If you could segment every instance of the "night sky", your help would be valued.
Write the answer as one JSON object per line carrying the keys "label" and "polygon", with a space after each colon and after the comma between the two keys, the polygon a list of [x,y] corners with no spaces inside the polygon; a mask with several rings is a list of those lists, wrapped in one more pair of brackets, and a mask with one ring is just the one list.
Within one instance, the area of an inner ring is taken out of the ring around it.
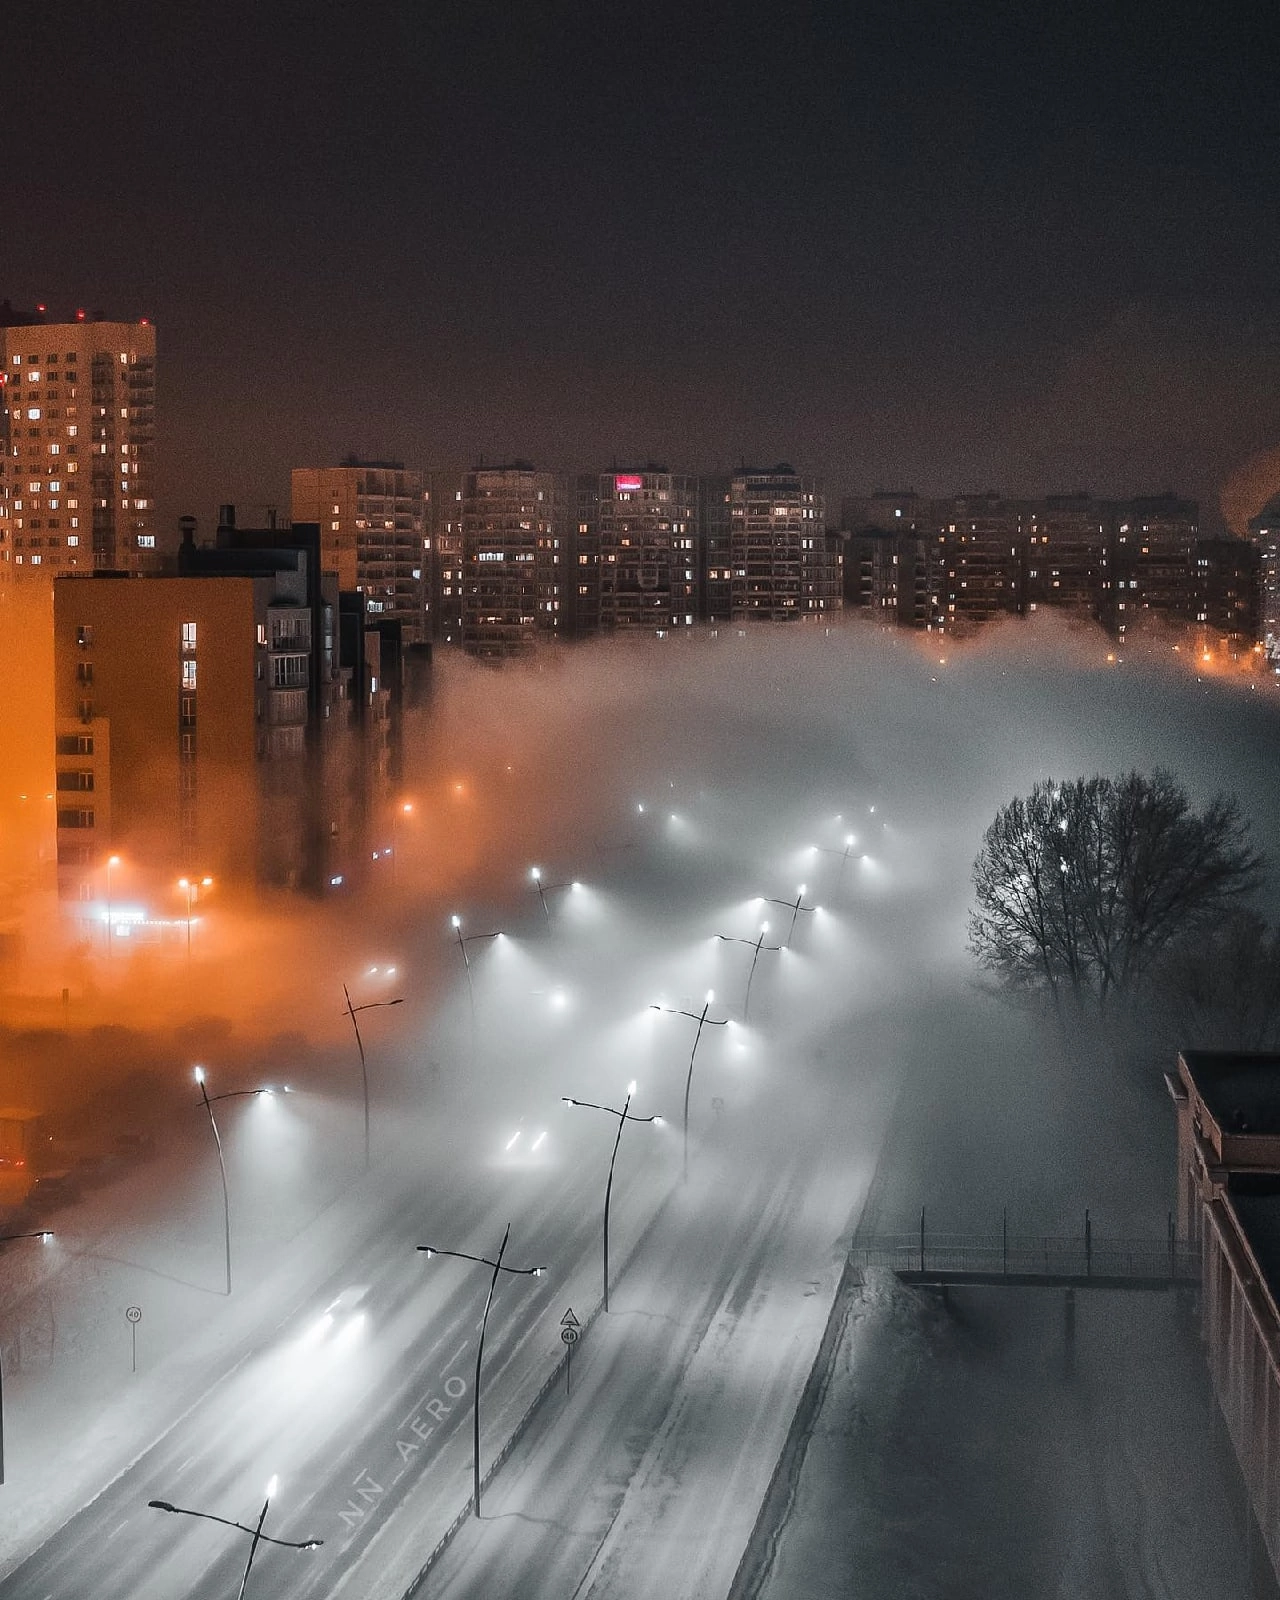
{"label": "night sky", "polygon": [[1253,454],[1280,446],[1280,66],[1274,5],[998,4],[818,3],[699,0],[424,0],[401,4],[10,3],[0,24],[6,98],[1,172],[0,295],[68,318],[78,306],[159,324],[164,514],[288,502],[288,469],[359,451],[432,467],[524,456],[551,467],[652,459],[707,470],[784,458],[827,475],[833,490],[1180,491],[1201,497],[1210,522],[1225,478]]}

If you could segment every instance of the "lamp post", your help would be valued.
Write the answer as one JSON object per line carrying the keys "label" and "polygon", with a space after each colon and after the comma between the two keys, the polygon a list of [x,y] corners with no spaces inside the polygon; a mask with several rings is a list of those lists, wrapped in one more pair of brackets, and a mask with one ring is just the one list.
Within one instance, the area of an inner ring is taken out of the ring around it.
{"label": "lamp post", "polygon": [[840,855],[840,863],[836,883],[837,889],[842,886],[845,868],[853,853],[855,842],[855,836],[851,833],[845,836],[843,850],[837,850],[831,847],[816,847],[824,853]]}
{"label": "lamp post", "polygon": [[[651,1008],[670,1014],[686,1016],[698,1024],[687,1070],[683,1110],[683,1141],[682,1180],[687,1182],[688,1158],[689,1109],[691,1085],[697,1049],[704,1026],[708,1024],[708,1012],[715,992],[708,989],[702,1011],[697,1013],[655,1004]],[[727,1019],[711,1019],[710,1026],[727,1026]]]}
{"label": "lamp post", "polygon": [[[0,1235],[0,1243],[26,1239],[39,1239],[46,1243],[55,1236],[49,1231],[35,1231],[4,1235]],[[0,1485],[4,1484],[4,1444],[3,1421],[3,1370],[0,1366]]]}
{"label": "lamp post", "polygon": [[218,1101],[233,1098],[269,1095],[274,1091],[267,1087],[228,1092],[211,1097],[208,1093],[203,1065],[198,1065],[193,1068],[195,1080],[199,1086],[203,1105],[207,1112],[216,1147],[223,1195],[226,1295],[230,1295],[232,1286],[231,1263],[231,1247],[228,1181],[220,1133],[213,1110],[213,1104]]}
{"label": "lamp post", "polygon": [[551,884],[543,884],[542,879],[541,869],[535,866],[530,869],[530,875],[535,889],[539,897],[546,921],[550,921],[549,907],[546,898],[546,892],[551,891],[577,888],[576,882],[570,882]]}
{"label": "lamp post", "polygon": [[404,1003],[402,998],[368,1002],[355,1007],[352,1003],[347,986],[343,983],[344,997],[357,1042],[362,1078],[363,1104],[364,1160],[366,1172],[370,1165],[370,1114],[369,1091],[365,1052],[356,1014],[365,1010],[392,1006]]}
{"label": "lamp post", "polygon": [[281,1547],[299,1550],[312,1550],[320,1547],[324,1541],[320,1539],[301,1541],[289,1541],[266,1535],[263,1530],[269,1506],[278,1488],[278,1479],[274,1474],[266,1486],[266,1496],[255,1526],[249,1526],[217,1515],[178,1506],[164,1500],[154,1499],[148,1502],[149,1507],[169,1513],[189,1516],[222,1524],[249,1535],[251,1542],[248,1557],[236,1600],[244,1600],[249,1576],[259,1544],[270,1543]]}
{"label": "lamp post", "polygon": [[106,859],[106,900],[107,922],[107,951],[109,960],[113,953],[112,900],[112,877],[113,869],[120,865],[120,856],[113,854]]}
{"label": "lamp post", "polygon": [[464,935],[462,931],[462,918],[454,913],[450,920],[464,961],[472,1010],[474,1015],[474,992],[471,976],[470,963],[467,946],[473,942],[499,938],[504,936],[501,930],[480,934]]}
{"label": "lamp post", "polygon": [[783,947],[788,947],[795,928],[797,918],[801,911],[812,912],[816,907],[802,905],[807,886],[802,884],[798,888],[797,896],[794,901],[772,898],[768,898],[766,903],[780,906],[791,910],[792,914],[787,935],[783,942]]}
{"label": "lamp post", "polygon": [[401,817],[411,815],[414,810],[413,802],[402,802],[393,808],[392,817],[392,849],[393,861],[392,874],[393,884],[398,883],[399,837],[399,826]]}
{"label": "lamp post", "polygon": [[193,902],[198,900],[200,888],[210,888],[213,882],[211,877],[205,876],[198,880],[184,876],[178,880],[178,887],[185,892],[186,902],[186,950],[188,967],[190,966],[192,947],[192,912]]}
{"label": "lamp post", "polygon": [[513,1268],[504,1264],[503,1258],[512,1228],[508,1222],[496,1258],[492,1259],[463,1252],[440,1249],[434,1246],[418,1245],[417,1249],[427,1255],[428,1259],[438,1255],[450,1257],[488,1266],[493,1269],[480,1326],[476,1359],[473,1404],[473,1509],[478,1518],[481,1514],[480,1423],[480,1392],[482,1359],[487,1322],[499,1274],[503,1272],[518,1276],[541,1276],[546,1269],[540,1266],[529,1268]]}
{"label": "lamp post", "polygon": [[723,942],[740,942],[754,949],[744,997],[743,1018],[744,1022],[748,1019],[750,990],[759,955],[762,950],[778,951],[782,947],[764,944],[764,939],[770,924],[766,921],[761,924],[760,935],[754,940],[733,937],[721,934],[716,936]]}
{"label": "lamp post", "polygon": [[600,1110],[618,1118],[618,1125],[608,1171],[604,1203],[603,1226],[603,1308],[607,1315],[609,1308],[609,1225],[611,1192],[615,1165],[624,1124],[628,1121],[642,1122],[661,1126],[664,1119],[660,1116],[640,1117],[630,1114],[629,1107],[637,1086],[633,1080],[628,1086],[626,1099],[621,1109],[565,1096],[561,1098],[566,1105]]}

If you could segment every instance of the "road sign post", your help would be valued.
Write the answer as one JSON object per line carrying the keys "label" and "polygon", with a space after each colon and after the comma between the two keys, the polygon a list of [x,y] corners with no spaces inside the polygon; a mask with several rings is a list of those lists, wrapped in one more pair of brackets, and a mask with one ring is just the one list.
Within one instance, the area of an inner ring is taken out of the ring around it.
{"label": "road sign post", "polygon": [[142,1316],[141,1307],[132,1305],[126,1308],[125,1315],[130,1326],[132,1350],[132,1361],[131,1370],[136,1374],[136,1335],[137,1325]]}
{"label": "road sign post", "polygon": [[571,1368],[573,1348],[579,1338],[581,1326],[570,1307],[561,1321],[561,1339],[566,1348],[566,1397],[571,1394]]}

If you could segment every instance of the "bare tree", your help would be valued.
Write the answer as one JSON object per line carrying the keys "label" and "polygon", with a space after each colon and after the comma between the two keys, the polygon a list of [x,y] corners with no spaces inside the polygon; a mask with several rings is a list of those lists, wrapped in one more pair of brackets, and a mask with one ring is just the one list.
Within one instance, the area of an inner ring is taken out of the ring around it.
{"label": "bare tree", "polygon": [[1223,1049],[1262,1050],[1280,1047],[1280,929],[1272,929],[1254,912],[1240,908],[1212,928],[1172,943],[1154,970],[1152,992],[1161,1012],[1176,1031],[1179,1046]]}
{"label": "bare tree", "polygon": [[1264,863],[1248,843],[1248,828],[1233,798],[1220,796],[1196,813],[1182,787],[1165,771],[1148,777],[1138,773],[1036,784],[1030,795],[1003,806],[987,830],[974,866],[975,907],[969,919],[970,947],[982,965],[1010,988],[1048,993],[1057,1006],[1068,995],[1103,1012],[1115,996],[1134,989],[1174,939],[1212,924],[1257,887]]}

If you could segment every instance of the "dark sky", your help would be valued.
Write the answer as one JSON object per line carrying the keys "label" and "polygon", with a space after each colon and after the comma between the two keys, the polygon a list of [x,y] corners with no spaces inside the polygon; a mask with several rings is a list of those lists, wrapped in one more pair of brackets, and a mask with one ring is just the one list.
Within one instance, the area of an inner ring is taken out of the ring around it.
{"label": "dark sky", "polygon": [[129,6],[11,1],[0,24],[7,93],[0,171],[0,297],[153,318],[160,330],[164,513],[287,500],[288,469],[357,451],[438,466],[523,455],[553,467],[653,458],[704,469],[782,457],[827,474],[834,489],[1183,490],[1213,506],[1227,472],[1280,440],[1280,66],[1275,5],[990,4],[721,2],[717,0],[352,0],[348,5],[135,0]]}

